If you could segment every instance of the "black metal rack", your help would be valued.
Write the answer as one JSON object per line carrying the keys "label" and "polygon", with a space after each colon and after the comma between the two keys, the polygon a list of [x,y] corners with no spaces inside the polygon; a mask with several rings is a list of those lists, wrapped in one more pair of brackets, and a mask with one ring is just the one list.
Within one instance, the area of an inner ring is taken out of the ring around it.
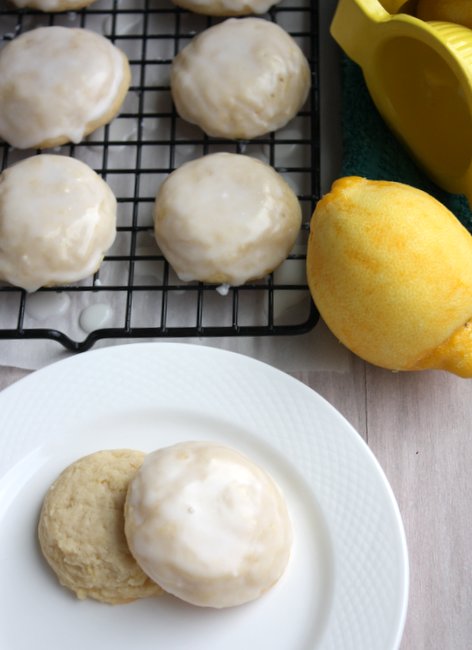
{"label": "black metal rack", "polygon": [[[169,0],[99,0],[88,8],[76,12],[47,14],[31,10],[17,10],[2,0],[0,7],[2,41],[10,40],[22,32],[45,24],[87,28],[102,32],[128,55],[133,73],[132,84],[120,116],[79,144],[67,145],[53,151],[83,159],[108,181],[117,196],[119,210],[117,240],[95,276],[74,286],[39,289],[34,295],[12,286],[0,285],[0,339],[52,339],[73,351],[85,351],[101,339],[124,338],[255,336],[299,334],[309,331],[317,322],[318,314],[311,300],[303,271],[310,217],[320,192],[318,36],[318,3],[307,0],[286,0],[272,8],[265,18],[279,23],[299,42],[309,59],[312,71],[312,89],[307,105],[285,129],[254,140],[237,142],[208,137],[178,117],[172,104],[168,82],[168,71],[174,55],[196,34],[217,21],[181,10]],[[296,190],[303,212],[303,222],[297,246],[281,268],[262,280],[222,291],[212,284],[181,282],[154,245],[150,216],[157,188],[162,179],[187,158],[222,150],[255,155],[263,158],[284,175]],[[86,306],[105,302],[111,306],[111,321],[88,332],[80,328],[78,316]],[[54,311],[35,316],[29,305],[48,293],[67,299],[65,313]],[[36,152],[15,150],[1,142],[0,149],[2,169]]]}

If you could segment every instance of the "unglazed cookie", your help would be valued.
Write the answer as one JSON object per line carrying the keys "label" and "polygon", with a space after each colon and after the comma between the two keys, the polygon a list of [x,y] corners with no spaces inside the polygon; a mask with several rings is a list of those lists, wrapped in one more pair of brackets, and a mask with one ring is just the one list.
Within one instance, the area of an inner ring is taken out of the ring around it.
{"label": "unglazed cookie", "polygon": [[10,0],[17,8],[30,8],[49,13],[58,12],[74,11],[91,5],[96,0]]}
{"label": "unglazed cookie", "polygon": [[119,111],[128,89],[130,81],[130,69],[126,56],[103,36],[85,29],[50,26],[36,29],[22,34],[6,45],[0,52],[0,136],[11,145],[20,148],[43,148],[56,146],[71,141],[76,143],[100,126],[112,120]]}
{"label": "unglazed cookie", "polygon": [[3,171],[0,177],[0,279],[32,292],[42,286],[64,285],[88,277],[97,270],[106,251],[114,241],[116,233],[116,200],[108,184],[87,165],[79,160],[60,155],[41,154],[26,159]]}
{"label": "unglazed cookie", "polygon": [[41,510],[38,532],[41,549],[47,561],[56,574],[61,584],[75,592],[79,599],[90,598],[113,604],[129,602],[135,599],[162,594],[162,589],[145,575],[136,563],[129,551],[124,533],[123,509],[129,482],[141,465],[144,456],[142,452],[131,450],[99,451],[82,458],[65,469],[49,489]]}
{"label": "unglazed cookie", "polygon": [[177,111],[182,118],[201,127],[208,135],[233,139],[250,139],[281,128],[295,116],[306,100],[311,83],[309,65],[299,46],[289,34],[276,24],[260,18],[231,18],[204,31],[194,38],[175,58],[171,67],[171,92]]}
{"label": "unglazed cookie", "polygon": [[247,156],[228,153],[215,153],[186,163],[170,174],[160,187],[156,199],[154,216],[155,238],[161,250],[180,278],[185,281],[196,280],[237,286],[253,279],[261,278],[279,266],[293,247],[301,225],[301,209],[297,197],[280,174],[267,164]]}
{"label": "unglazed cookie", "polygon": [[173,0],[174,4],[194,12],[214,16],[234,16],[252,14],[263,14],[271,7],[281,0]]}
{"label": "unglazed cookie", "polygon": [[168,592],[194,605],[219,608],[234,606],[256,599],[276,583],[285,570],[291,550],[292,532],[286,503],[278,487],[270,476],[250,460],[233,449],[209,442],[186,442],[155,451],[147,456],[139,471],[130,483],[125,508],[125,532],[131,552],[145,572]]}

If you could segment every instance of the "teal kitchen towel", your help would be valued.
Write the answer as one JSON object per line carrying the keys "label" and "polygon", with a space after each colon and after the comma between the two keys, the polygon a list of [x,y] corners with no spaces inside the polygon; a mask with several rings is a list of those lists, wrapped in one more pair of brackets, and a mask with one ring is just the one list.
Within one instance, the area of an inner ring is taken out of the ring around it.
{"label": "teal kitchen towel", "polygon": [[447,193],[432,182],[413,161],[403,146],[395,137],[378,112],[369,95],[360,67],[344,55],[342,61],[342,79],[343,85],[342,108],[343,155],[342,176],[355,175],[375,180],[387,180],[405,183],[426,191],[444,204],[472,234],[472,213],[464,196]]}

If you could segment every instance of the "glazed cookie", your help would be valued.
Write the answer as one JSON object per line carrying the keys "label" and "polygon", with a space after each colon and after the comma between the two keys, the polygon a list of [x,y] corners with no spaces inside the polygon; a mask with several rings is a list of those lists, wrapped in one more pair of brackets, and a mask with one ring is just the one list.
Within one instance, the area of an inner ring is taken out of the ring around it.
{"label": "glazed cookie", "polygon": [[252,14],[263,14],[271,7],[281,0],[173,0],[174,4],[191,11],[207,15],[216,16],[238,16]]}
{"label": "glazed cookie", "polygon": [[275,584],[284,572],[289,559],[292,541],[292,529],[284,497],[272,478],[263,470],[236,450],[209,442],[186,442],[158,450],[148,455],[140,469],[130,483],[125,508],[125,532],[131,552],[146,573],[170,593],[194,605],[220,608],[238,605],[258,598]]}
{"label": "glazed cookie", "polygon": [[57,146],[70,141],[78,143],[89,133],[112,120],[119,111],[128,89],[130,81],[130,69],[126,56],[103,36],[85,29],[50,26],[36,29],[22,34],[6,45],[0,53],[0,136],[11,145],[20,148],[44,148]]}
{"label": "glazed cookie", "polygon": [[207,29],[195,37],[175,58],[171,67],[171,92],[177,111],[182,118],[201,127],[204,132],[211,136],[235,139],[250,139],[281,128],[291,120],[301,108],[307,98],[311,82],[309,65],[301,50],[293,38],[278,25],[260,18],[232,18]]}
{"label": "glazed cookie", "polygon": [[64,285],[88,277],[97,270],[106,251],[114,241],[116,233],[116,200],[108,184],[87,165],[79,160],[60,155],[42,154],[25,159],[2,172],[0,176],[0,279],[30,291],[46,286]]}
{"label": "glazed cookie", "polygon": [[186,163],[170,174],[160,187],[156,199],[154,215],[155,238],[161,250],[180,278],[185,281],[196,280],[237,286],[251,280],[263,277],[281,264],[293,247],[301,225],[301,209],[297,197],[280,174],[267,164],[248,156],[229,153],[215,153]]}
{"label": "glazed cookie", "polygon": [[92,4],[96,0],[10,0],[17,8],[30,8],[49,13],[73,11],[86,7]]}
{"label": "glazed cookie", "polygon": [[114,450],[99,452],[83,457],[65,469],[49,489],[41,510],[38,532],[41,549],[47,561],[56,574],[61,584],[75,592],[79,599],[91,598],[111,604],[125,603],[140,598],[162,594],[162,590],[143,573],[129,552],[124,533],[123,509],[129,482],[142,464],[144,453],[132,450]]}

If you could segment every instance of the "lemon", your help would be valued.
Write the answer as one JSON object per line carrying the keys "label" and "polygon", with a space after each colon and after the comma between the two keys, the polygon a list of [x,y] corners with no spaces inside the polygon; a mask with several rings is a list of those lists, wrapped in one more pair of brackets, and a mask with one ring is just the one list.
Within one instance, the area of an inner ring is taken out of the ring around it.
{"label": "lemon", "polygon": [[338,339],[353,352],[372,364],[394,370],[444,369],[464,377],[472,377],[472,237],[449,210],[425,192],[403,184],[385,181],[372,181],[357,177],[345,177],[336,181],[330,192],[319,201],[312,217],[307,254],[307,277],[311,294],[324,321]]}

